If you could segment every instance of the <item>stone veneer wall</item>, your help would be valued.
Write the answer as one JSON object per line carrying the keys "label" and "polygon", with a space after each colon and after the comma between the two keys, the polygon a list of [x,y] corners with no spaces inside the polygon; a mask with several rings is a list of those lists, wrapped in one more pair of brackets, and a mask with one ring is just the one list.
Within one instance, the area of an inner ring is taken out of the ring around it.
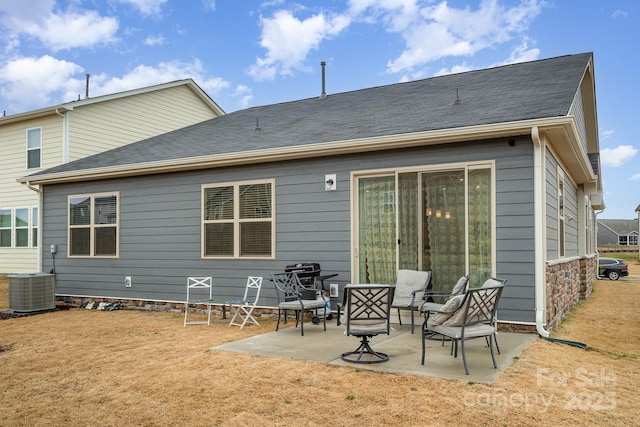
{"label": "stone veneer wall", "polygon": [[597,278],[597,257],[586,257],[584,258],[571,258],[564,262],[559,262],[547,265],[546,270],[546,286],[547,308],[546,329],[550,331],[557,327],[563,319],[578,302],[586,299],[592,292],[594,283]]}

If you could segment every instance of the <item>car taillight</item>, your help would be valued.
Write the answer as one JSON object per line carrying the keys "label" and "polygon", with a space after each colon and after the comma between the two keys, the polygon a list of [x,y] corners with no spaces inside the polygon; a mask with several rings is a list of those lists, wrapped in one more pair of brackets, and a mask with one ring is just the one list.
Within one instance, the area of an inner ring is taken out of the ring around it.
{"label": "car taillight", "polygon": [[628,269],[628,265],[626,264],[622,264],[621,266],[622,270],[626,270]]}

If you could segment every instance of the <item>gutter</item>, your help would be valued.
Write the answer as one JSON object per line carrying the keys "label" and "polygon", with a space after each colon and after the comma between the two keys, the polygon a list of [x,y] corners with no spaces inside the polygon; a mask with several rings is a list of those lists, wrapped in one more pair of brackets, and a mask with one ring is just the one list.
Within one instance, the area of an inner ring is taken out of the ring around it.
{"label": "gutter", "polygon": [[56,108],[55,113],[60,116],[63,120],[62,129],[62,163],[69,163],[69,148],[68,129],[69,125],[68,124],[68,118],[66,114],[60,113],[58,108]]}
{"label": "gutter", "polygon": [[546,252],[546,236],[545,191],[543,183],[544,174],[545,158],[544,154],[545,146],[540,137],[538,126],[531,127],[531,135],[534,147],[534,234],[536,237],[534,240],[534,261],[535,281],[534,285],[535,291],[535,317],[536,329],[540,337],[550,342],[564,344],[583,349],[587,348],[586,344],[580,342],[558,339],[550,337],[550,332],[544,329],[546,306],[546,274],[544,256]]}
{"label": "gutter", "polygon": [[534,148],[533,152],[534,160],[534,234],[536,237],[534,240],[534,261],[535,317],[536,329],[539,335],[543,338],[549,338],[550,333],[544,329],[544,316],[546,312],[546,300],[545,296],[546,280],[544,257],[546,242],[544,205],[545,207],[545,193],[543,185],[544,171],[544,146],[540,138],[538,126],[531,127],[531,135]]}
{"label": "gutter", "polygon": [[42,204],[43,206],[43,193],[41,188],[33,186],[29,180],[23,183],[27,188],[37,193],[38,197],[38,221],[40,232],[38,232],[37,253],[37,270],[42,272],[42,242],[43,234],[41,230],[42,225],[43,213]]}
{"label": "gutter", "polygon": [[357,154],[368,151],[376,151],[434,145],[458,142],[462,137],[466,141],[530,134],[532,127],[539,127],[546,131],[553,128],[574,127],[575,118],[562,116],[552,118],[528,120],[506,124],[497,124],[481,125],[451,129],[446,129],[336,141],[326,142],[208,155],[186,158],[159,160],[133,164],[123,164],[86,169],[37,174],[21,178],[17,181],[22,182],[28,180],[41,184],[52,184],[143,175],[225,167],[262,163],[350,154]]}

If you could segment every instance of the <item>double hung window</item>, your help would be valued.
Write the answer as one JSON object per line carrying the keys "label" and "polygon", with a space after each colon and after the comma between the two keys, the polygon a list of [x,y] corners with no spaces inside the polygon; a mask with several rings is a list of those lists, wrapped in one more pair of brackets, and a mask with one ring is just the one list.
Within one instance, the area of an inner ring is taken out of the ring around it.
{"label": "double hung window", "polygon": [[227,184],[203,185],[202,190],[203,209],[202,214],[202,226],[203,234],[202,255],[206,258],[272,258],[274,253],[274,237],[275,233],[274,214],[274,181],[267,180]]}
{"label": "double hung window", "polygon": [[115,192],[89,195],[78,195],[70,196],[68,200],[69,218],[69,256],[88,257],[118,257],[119,216],[119,194]]}
{"label": "double hung window", "polygon": [[41,128],[27,129],[27,169],[41,168],[41,156],[42,136],[42,132]]}

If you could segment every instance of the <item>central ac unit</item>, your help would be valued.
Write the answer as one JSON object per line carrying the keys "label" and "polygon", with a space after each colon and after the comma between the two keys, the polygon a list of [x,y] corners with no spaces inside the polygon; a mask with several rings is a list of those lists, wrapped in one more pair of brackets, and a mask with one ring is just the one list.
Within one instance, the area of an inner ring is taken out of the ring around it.
{"label": "central ac unit", "polygon": [[31,312],[49,310],[55,309],[55,278],[54,274],[36,273],[27,274],[11,275],[8,277],[9,281],[9,309],[18,312]]}

